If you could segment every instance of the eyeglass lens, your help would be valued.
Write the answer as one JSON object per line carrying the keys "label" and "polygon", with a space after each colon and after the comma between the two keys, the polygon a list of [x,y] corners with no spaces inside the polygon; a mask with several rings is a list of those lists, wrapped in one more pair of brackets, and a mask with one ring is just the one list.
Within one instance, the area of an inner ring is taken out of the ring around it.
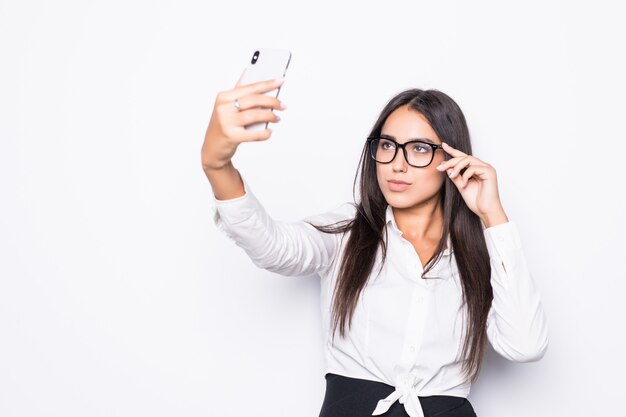
{"label": "eyeglass lens", "polygon": [[[412,142],[406,148],[407,162],[411,165],[419,167],[426,166],[431,162],[433,155],[433,148],[426,143]],[[396,153],[396,145],[393,141],[383,138],[378,138],[371,141],[370,146],[370,151],[372,156],[377,162],[390,163]]]}

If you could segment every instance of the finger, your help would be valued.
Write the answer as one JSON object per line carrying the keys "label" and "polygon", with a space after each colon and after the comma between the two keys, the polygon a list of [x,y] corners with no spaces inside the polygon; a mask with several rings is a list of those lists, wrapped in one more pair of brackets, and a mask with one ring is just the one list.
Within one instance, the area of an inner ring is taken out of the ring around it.
{"label": "finger", "polygon": [[[464,155],[466,156],[455,157],[443,162],[439,164],[436,168],[440,171],[446,170],[450,168],[454,168],[459,162],[468,158],[472,161],[472,165],[487,165],[483,161],[471,155]],[[459,169],[457,172],[461,170]]]}
{"label": "finger", "polygon": [[271,79],[248,84],[238,86],[233,89],[225,91],[221,94],[220,99],[227,101],[234,101],[235,98],[239,98],[250,94],[261,93],[267,92],[278,88],[284,83],[284,79],[277,80]]}
{"label": "finger", "polygon": [[[448,167],[446,170],[450,176],[452,178],[466,166],[471,162],[471,159],[468,159],[468,155],[463,157],[457,157],[451,164],[450,161],[443,165]],[[444,169],[439,167],[438,165],[437,169]]]}
{"label": "finger", "polygon": [[441,171],[442,171],[454,165],[461,157],[452,157],[452,158],[440,162],[440,164],[435,168],[437,169]]}
{"label": "finger", "polygon": [[456,149],[444,142],[442,142],[443,148],[444,151],[449,154],[455,157],[459,156],[463,156],[467,155],[467,154],[457,149]]}
{"label": "finger", "polygon": [[280,118],[274,113],[270,110],[266,109],[249,109],[245,111],[239,112],[235,115],[235,119],[236,125],[243,127],[254,123],[261,122],[278,122]]}
{"label": "finger", "polygon": [[471,178],[474,177],[480,180],[485,180],[489,178],[488,168],[484,166],[470,166],[461,177],[462,179],[462,187],[465,187]]}
{"label": "finger", "polygon": [[[272,108],[278,110],[284,110],[286,107],[280,100],[275,97],[264,94],[253,94],[238,98],[240,106],[239,111],[242,111],[247,109],[259,107],[264,108]],[[238,111],[233,104],[229,102],[230,103],[222,103],[231,106],[233,111]]]}
{"label": "finger", "polygon": [[258,131],[252,130],[245,130],[241,133],[240,140],[242,142],[250,142],[266,140],[270,137],[273,131],[269,128],[262,130]]}
{"label": "finger", "polygon": [[452,169],[449,169],[447,173],[447,177],[453,182],[458,189],[460,189],[462,180],[460,176],[452,177],[451,178],[450,174],[452,171]]}

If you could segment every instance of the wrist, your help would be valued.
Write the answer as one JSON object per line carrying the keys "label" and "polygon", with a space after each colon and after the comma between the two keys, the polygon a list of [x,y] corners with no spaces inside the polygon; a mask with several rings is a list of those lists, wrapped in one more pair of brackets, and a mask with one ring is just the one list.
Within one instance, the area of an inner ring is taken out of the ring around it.
{"label": "wrist", "polygon": [[220,165],[215,165],[203,164],[203,169],[205,173],[210,174],[208,173],[219,172],[223,172],[233,168],[232,160],[228,160],[227,162]]}
{"label": "wrist", "polygon": [[492,213],[488,213],[481,216],[481,220],[487,229],[488,228],[502,224],[507,223],[509,220],[504,210],[501,209]]}
{"label": "wrist", "polygon": [[217,166],[203,167],[204,172],[207,178],[213,187],[224,182],[224,180],[228,181],[228,179],[239,175],[236,169],[230,160],[227,163],[221,166]]}

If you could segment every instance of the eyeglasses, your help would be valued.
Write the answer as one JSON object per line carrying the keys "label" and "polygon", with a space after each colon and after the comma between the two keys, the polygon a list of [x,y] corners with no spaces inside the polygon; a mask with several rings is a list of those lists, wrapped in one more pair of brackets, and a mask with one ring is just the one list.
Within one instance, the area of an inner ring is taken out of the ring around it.
{"label": "eyeglasses", "polygon": [[417,167],[425,167],[429,165],[434,158],[434,152],[438,149],[443,149],[442,145],[430,143],[419,139],[408,141],[403,144],[397,143],[395,140],[385,137],[372,136],[367,138],[370,156],[377,162],[382,163],[390,163],[396,156],[398,148],[402,148],[405,159],[410,166]]}

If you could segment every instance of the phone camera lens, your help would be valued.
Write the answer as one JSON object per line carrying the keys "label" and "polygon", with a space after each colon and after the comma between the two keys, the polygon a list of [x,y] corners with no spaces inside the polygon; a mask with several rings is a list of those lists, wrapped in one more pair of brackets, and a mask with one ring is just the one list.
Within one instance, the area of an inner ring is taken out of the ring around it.
{"label": "phone camera lens", "polygon": [[257,50],[257,51],[254,52],[253,57],[251,63],[254,64],[255,64],[258,59],[258,57],[260,53],[261,52]]}

